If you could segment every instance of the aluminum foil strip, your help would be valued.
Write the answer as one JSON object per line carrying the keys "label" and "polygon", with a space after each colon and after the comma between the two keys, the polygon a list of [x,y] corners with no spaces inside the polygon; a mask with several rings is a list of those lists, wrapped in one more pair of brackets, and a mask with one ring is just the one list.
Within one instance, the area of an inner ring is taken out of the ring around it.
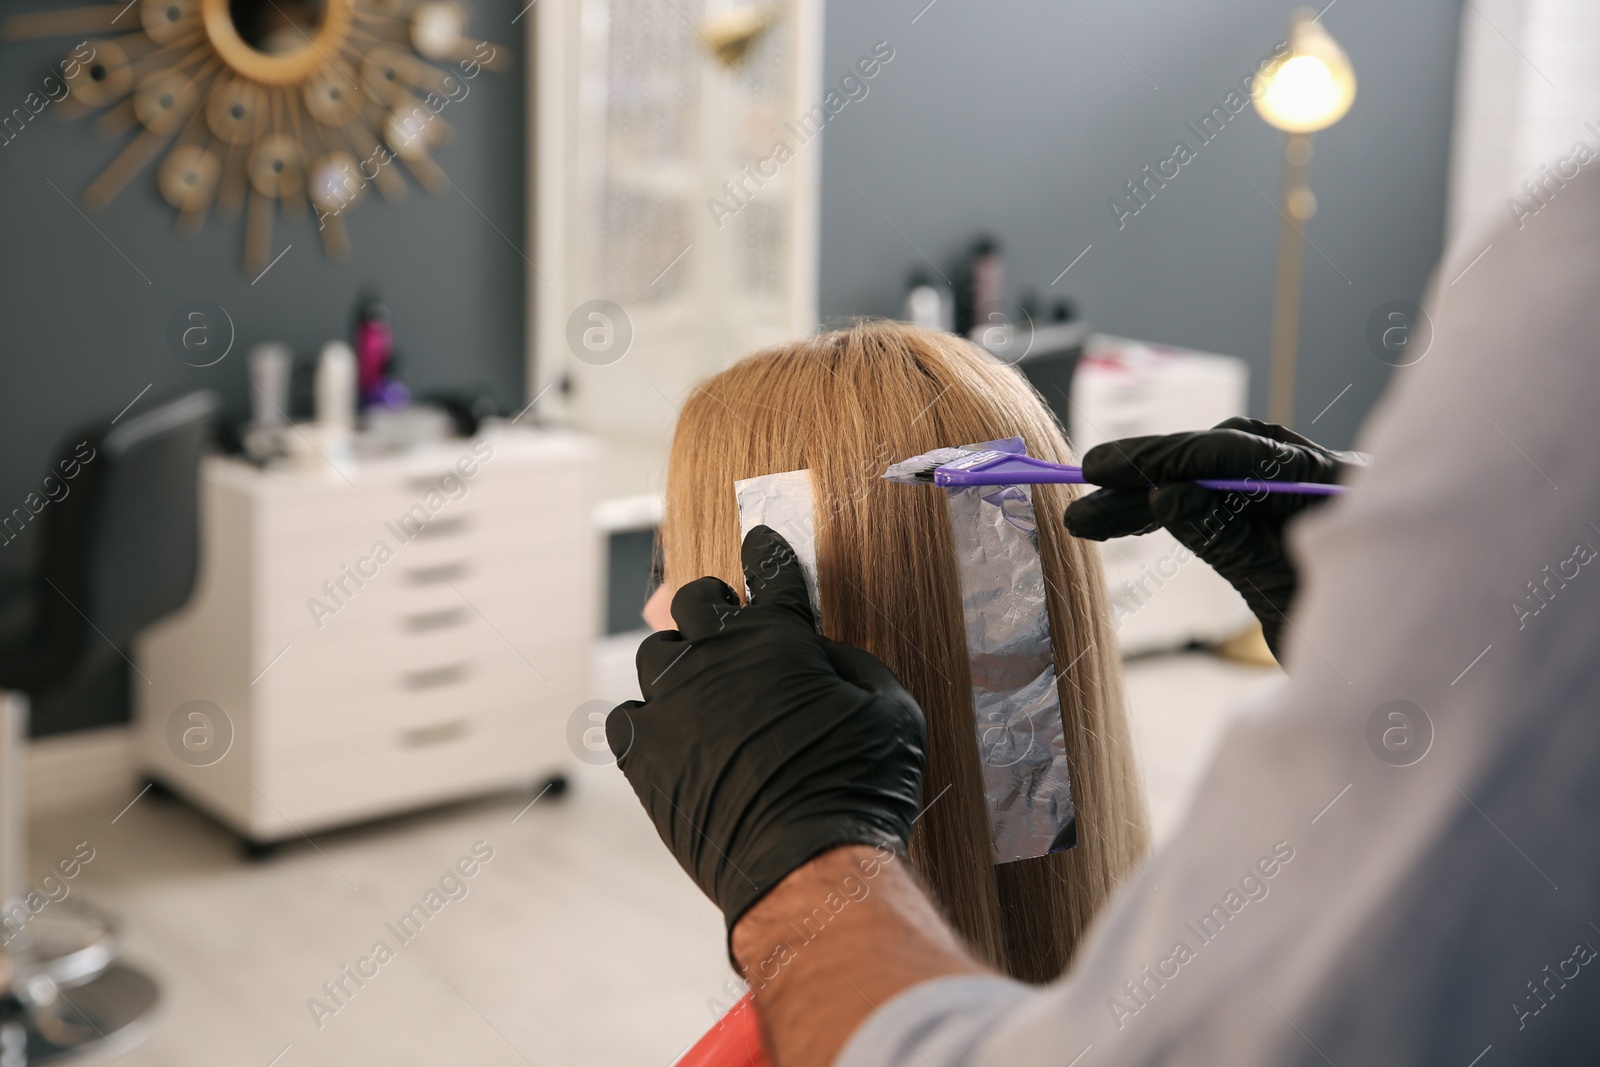
{"label": "aluminum foil strip", "polygon": [[[813,488],[809,469],[767,475],[735,482],[740,521],[740,542],[755,526],[766,525],[785,538],[794,550],[803,570],[812,607],[820,630],[822,617],[817,581]],[[751,594],[747,582],[745,593],[747,603]]]}
{"label": "aluminum foil strip", "polygon": [[[949,512],[960,575],[978,744],[990,823],[993,861],[997,864],[1063,851],[1077,844],[1076,823],[1043,576],[1031,495],[1024,486],[960,488],[949,491]],[[1021,453],[1020,440],[973,446]]]}

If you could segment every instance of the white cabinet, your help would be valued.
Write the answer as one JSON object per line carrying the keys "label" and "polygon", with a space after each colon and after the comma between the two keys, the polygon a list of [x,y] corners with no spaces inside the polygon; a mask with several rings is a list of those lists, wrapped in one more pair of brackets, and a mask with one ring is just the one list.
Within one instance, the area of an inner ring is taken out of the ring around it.
{"label": "white cabinet", "polygon": [[596,457],[591,441],[572,434],[506,430],[333,471],[260,471],[235,459],[213,458],[202,467],[202,563],[196,594],[182,613],[147,632],[137,647],[136,703],[142,768],[249,839],[261,842],[537,780],[560,772],[569,755],[565,720],[589,695],[590,653],[599,628],[602,546],[592,523]]}
{"label": "white cabinet", "polygon": [[[1097,335],[1091,339],[1072,381],[1072,444],[1080,455],[1104,441],[1132,436],[1164,434],[1208,428],[1225,419],[1246,413],[1248,367],[1236,358]],[[1121,650],[1128,655],[1181,647],[1190,642],[1213,643],[1241,634],[1255,619],[1242,599],[1229,584],[1163,529],[1150,534],[1117,539],[1100,545],[1106,580]]]}

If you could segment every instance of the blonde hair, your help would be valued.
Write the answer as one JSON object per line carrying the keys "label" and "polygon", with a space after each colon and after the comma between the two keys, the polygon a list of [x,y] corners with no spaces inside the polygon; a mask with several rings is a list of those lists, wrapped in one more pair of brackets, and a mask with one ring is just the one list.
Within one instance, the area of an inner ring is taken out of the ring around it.
{"label": "blonde hair", "polygon": [[698,385],[684,405],[671,450],[662,537],[666,581],[673,586],[712,573],[743,592],[734,480],[808,467],[814,482],[819,596],[827,636],[869,649],[893,670],[925,711],[929,733],[924,809],[910,844],[910,856],[945,915],[981,959],[1021,980],[1044,983],[1062,974],[1093,915],[1147,847],[1147,822],[1122,701],[1119,663],[1097,554],[1088,544],[1067,536],[1058,519],[1074,492],[1068,486],[1040,485],[1033,490],[1070,772],[1078,822],[1078,845],[1063,854],[993,865],[960,597],[943,489],[882,482],[887,464],[938,447],[1021,435],[1033,456],[1067,463],[1069,447],[1039,398],[1016,372],[956,336],[890,322],[865,322],[757,353]]}

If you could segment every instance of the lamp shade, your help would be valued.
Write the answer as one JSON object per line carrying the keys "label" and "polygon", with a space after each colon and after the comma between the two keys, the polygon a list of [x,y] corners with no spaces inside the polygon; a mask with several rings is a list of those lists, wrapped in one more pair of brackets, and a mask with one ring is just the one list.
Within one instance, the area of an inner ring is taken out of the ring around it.
{"label": "lamp shade", "polygon": [[1330,127],[1347,113],[1353,102],[1356,90],[1355,76],[1345,53],[1306,9],[1295,14],[1289,37],[1290,51],[1280,62],[1257,79],[1252,95],[1254,106],[1263,119],[1276,128],[1293,133],[1311,133]]}

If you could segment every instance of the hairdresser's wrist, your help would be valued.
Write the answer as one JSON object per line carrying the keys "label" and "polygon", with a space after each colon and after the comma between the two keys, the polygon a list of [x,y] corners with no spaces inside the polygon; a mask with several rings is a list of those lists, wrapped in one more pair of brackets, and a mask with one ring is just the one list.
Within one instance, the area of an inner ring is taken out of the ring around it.
{"label": "hairdresser's wrist", "polygon": [[729,945],[735,960],[748,976],[772,981],[776,975],[777,966],[760,966],[775,953],[780,954],[797,939],[797,932],[789,928],[790,920],[809,912],[812,906],[823,902],[830,893],[837,895],[839,915],[850,905],[870,895],[873,884],[880,882],[885,866],[902,861],[892,850],[881,846],[845,845],[826,851],[793,870],[742,915],[732,928]]}
{"label": "hairdresser's wrist", "polygon": [[940,916],[915,877],[904,854],[881,846],[851,845],[826,852],[792,872],[738,921],[731,932],[731,950],[754,994],[769,1047],[779,1063],[805,1065],[831,1063],[853,1032],[876,1008],[914,984],[954,974],[983,972]]}

